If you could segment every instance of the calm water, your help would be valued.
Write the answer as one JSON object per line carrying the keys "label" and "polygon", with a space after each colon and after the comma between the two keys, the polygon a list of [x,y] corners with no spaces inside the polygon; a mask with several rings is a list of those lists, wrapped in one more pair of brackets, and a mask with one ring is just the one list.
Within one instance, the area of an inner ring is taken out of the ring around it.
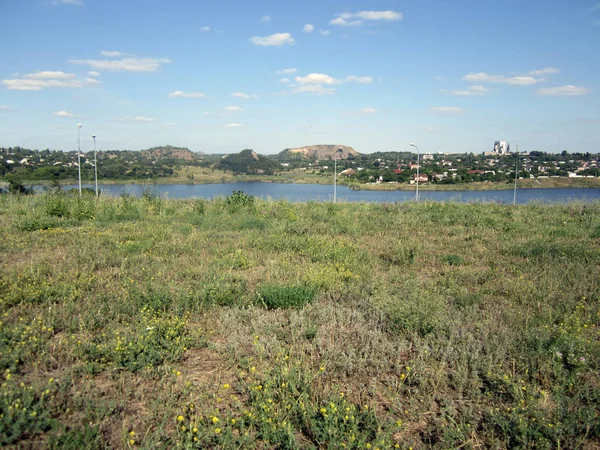
{"label": "calm water", "polygon": [[[119,196],[124,193],[136,196],[140,196],[144,190],[149,188],[152,192],[164,198],[208,198],[229,196],[236,189],[262,198],[285,199],[293,202],[314,201],[331,201],[333,197],[333,185],[328,185],[249,182],[241,183],[182,185],[171,184],[146,186],[140,185],[98,185],[104,195]],[[600,189],[591,188],[587,189],[567,188],[569,189],[517,189],[517,202],[521,204],[536,202],[552,203],[579,200],[587,201],[600,200]],[[484,202],[513,203],[513,190],[503,190],[501,191],[420,191],[419,196],[420,200],[470,202]],[[350,202],[398,202],[413,201],[415,197],[414,191],[355,191],[343,186],[337,186],[337,197],[339,201]],[[64,188],[78,188],[74,184]],[[93,185],[87,184],[83,187],[93,188]]]}

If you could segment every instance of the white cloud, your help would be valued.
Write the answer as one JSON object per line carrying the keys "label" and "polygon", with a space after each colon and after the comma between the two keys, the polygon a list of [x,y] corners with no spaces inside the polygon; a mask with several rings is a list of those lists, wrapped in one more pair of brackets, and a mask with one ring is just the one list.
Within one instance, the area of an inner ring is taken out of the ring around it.
{"label": "white cloud", "polygon": [[249,94],[238,92],[236,93],[232,93],[231,95],[232,97],[248,99],[251,98],[258,98],[258,95],[254,94]]}
{"label": "white cloud", "polygon": [[82,83],[78,80],[62,80],[30,79],[5,79],[0,82],[10,90],[33,91],[38,91],[47,88],[82,88]]}
{"label": "white cloud", "polygon": [[276,73],[279,74],[292,74],[297,72],[297,69],[293,68],[290,68],[286,69],[280,70]]}
{"label": "white cloud", "polygon": [[522,86],[535,84],[544,80],[535,78],[531,76],[522,76],[508,77],[500,75],[493,75],[482,72],[479,73],[472,73],[468,74],[461,79],[466,80],[464,81],[478,82],[501,83],[513,85],[520,85]]}
{"label": "white cloud", "polygon": [[366,113],[373,113],[377,112],[377,110],[372,108],[363,108],[361,111],[361,112]]}
{"label": "white cloud", "polygon": [[99,80],[92,78],[85,78],[85,83],[90,85],[94,85],[101,84]]}
{"label": "white cloud", "polygon": [[324,74],[315,73],[311,73],[303,77],[295,77],[295,82],[302,85],[309,84],[321,84],[332,85],[341,84],[341,81],[334,78],[328,75]]}
{"label": "white cloud", "polygon": [[346,112],[342,113],[342,116],[358,116],[366,114],[373,114],[377,112],[377,110],[373,108],[364,108],[357,112]]}
{"label": "white cloud", "polygon": [[291,93],[302,93],[306,92],[311,93],[314,95],[332,95],[336,93],[335,88],[327,88],[319,84],[304,84],[306,85],[297,86]]}
{"label": "white cloud", "polygon": [[373,20],[374,21],[380,20],[389,21],[393,21],[402,20],[403,16],[402,14],[394,11],[389,10],[387,11],[361,11],[357,13],[346,13],[340,14],[340,17],[346,20],[351,19]]}
{"label": "white cloud", "polygon": [[200,92],[195,92],[187,93],[180,91],[174,91],[169,94],[169,97],[174,98],[205,98],[206,96],[204,93]]}
{"label": "white cloud", "polygon": [[290,79],[286,78],[281,78],[279,81],[279,83],[290,83]]}
{"label": "white cloud", "polygon": [[374,81],[372,77],[364,76],[349,76],[344,80],[347,82],[351,82],[365,84],[370,84]]}
{"label": "white cloud", "polygon": [[[162,64],[171,63],[171,60],[163,58],[159,59],[153,58],[141,58],[133,56],[114,60],[95,60],[91,59],[85,60],[81,60],[73,59],[68,61],[73,64],[88,65],[93,69],[97,70],[114,71],[145,72],[152,72],[158,70]],[[107,53],[121,53],[117,52],[102,52]]]}
{"label": "white cloud", "polygon": [[107,51],[103,50],[99,53],[103,56],[110,57],[118,57],[122,56],[122,53],[118,51]]}
{"label": "white cloud", "polygon": [[447,106],[437,106],[435,107],[430,107],[429,111],[436,114],[445,115],[450,115],[459,114],[464,112],[464,109],[459,107]]}
{"label": "white cloud", "polygon": [[80,0],[53,0],[52,4],[55,5],[67,4],[74,5],[82,5],[84,1]]}
{"label": "white cloud", "polygon": [[204,32],[207,32],[211,31],[211,27],[209,26],[204,26],[199,29]]}
{"label": "white cloud", "polygon": [[329,22],[329,24],[333,25],[344,26],[360,26],[364,23],[363,22],[362,20],[352,21],[349,22],[344,19],[340,17],[339,17],[335,19],[334,19]]}
{"label": "white cloud", "polygon": [[313,32],[314,30],[314,26],[311,24],[306,24],[303,28],[303,32],[308,34]]}
{"label": "white cloud", "polygon": [[362,11],[355,13],[345,13],[339,14],[337,18],[333,19],[329,23],[333,25],[344,26],[361,26],[364,21],[398,21],[403,19],[402,13],[389,10],[387,11]]}
{"label": "white cloud", "polygon": [[88,74],[89,75],[93,77],[97,77],[102,75],[99,72],[95,71],[89,71]]}
{"label": "white cloud", "polygon": [[321,30],[319,33],[324,36],[329,36],[331,33],[331,31],[329,30]]}
{"label": "white cloud", "polygon": [[228,123],[230,124],[226,124],[225,127],[234,128],[243,127],[243,125],[239,123]]}
{"label": "white cloud", "polygon": [[224,108],[224,111],[229,112],[238,112],[243,111],[243,108],[238,106],[229,106]]}
{"label": "white cloud", "polygon": [[148,118],[143,116],[127,116],[120,119],[122,121],[129,122],[144,123],[155,122],[156,119],[152,118]]}
{"label": "white cloud", "polygon": [[259,46],[272,46],[293,45],[295,41],[290,33],[276,33],[269,36],[263,37],[258,37],[258,36],[250,38],[249,41]]}
{"label": "white cloud", "polygon": [[0,111],[11,111],[12,109],[12,108],[6,105],[0,105]]}
{"label": "white cloud", "polygon": [[565,86],[555,87],[539,89],[537,92],[538,95],[549,96],[577,96],[589,94],[590,90],[588,88],[581,86],[567,85]]}
{"label": "white cloud", "polygon": [[556,68],[548,67],[549,68],[544,68],[539,70],[535,70],[528,72],[528,75],[536,77],[537,76],[541,76],[559,73],[561,71],[560,70]]}
{"label": "white cloud", "polygon": [[58,80],[71,79],[76,78],[76,75],[72,73],[65,73],[61,71],[43,71],[24,75],[24,78],[35,79],[53,79]]}
{"label": "white cloud", "polygon": [[272,17],[267,15],[266,15],[261,18],[262,23],[263,22],[270,22],[272,21]]}
{"label": "white cloud", "polygon": [[58,112],[54,112],[53,115],[58,117],[71,118],[75,117],[74,114],[70,113],[66,111],[56,111]]}
{"label": "white cloud", "polygon": [[[490,92],[490,90],[480,85],[472,85],[467,88],[467,90],[456,90],[452,91],[453,96],[454,95],[461,96],[481,96],[485,94]],[[442,90],[443,93],[446,90]]]}

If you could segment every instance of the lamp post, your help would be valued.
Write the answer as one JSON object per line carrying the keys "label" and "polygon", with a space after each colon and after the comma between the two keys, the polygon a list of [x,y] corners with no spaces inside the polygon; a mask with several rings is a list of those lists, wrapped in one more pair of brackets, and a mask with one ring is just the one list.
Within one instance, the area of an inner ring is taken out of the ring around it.
{"label": "lamp post", "polygon": [[419,200],[419,189],[420,165],[419,161],[420,151],[419,147],[414,143],[410,143],[409,145],[416,148],[417,150],[417,169],[416,190],[416,202],[420,201]]}
{"label": "lamp post", "polygon": [[518,170],[518,158],[519,154],[518,149],[518,144],[517,146],[516,158],[515,169],[514,188],[513,199],[513,205],[517,204],[516,203],[517,184]]}
{"label": "lamp post", "polygon": [[97,166],[97,162],[96,143],[96,135],[92,135],[92,136],[94,143],[94,159],[95,179],[95,191],[96,197],[97,199],[99,194],[98,191],[98,183]]}
{"label": "lamp post", "polygon": [[78,165],[78,176],[79,194],[80,198],[82,195],[81,174],[81,168],[80,147],[80,130],[83,124],[79,123],[77,125],[77,143]]}
{"label": "lamp post", "polygon": [[336,199],[337,181],[337,154],[344,151],[340,147],[334,154],[334,195],[333,202],[336,203]]}

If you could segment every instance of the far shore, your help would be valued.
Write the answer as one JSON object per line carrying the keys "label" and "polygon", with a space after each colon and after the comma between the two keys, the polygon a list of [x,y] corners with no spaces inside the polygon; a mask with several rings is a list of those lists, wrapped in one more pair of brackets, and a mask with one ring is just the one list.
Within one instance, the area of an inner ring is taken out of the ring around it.
{"label": "far shore", "polygon": [[[232,174],[227,174],[218,179],[214,177],[206,178],[202,177],[192,180],[183,180],[179,178],[170,178],[121,180],[115,179],[99,180],[99,184],[122,185],[134,184],[151,186],[168,184],[191,185],[214,184],[224,184],[250,182],[310,184],[326,184],[333,185],[333,180],[328,177],[314,176],[301,177],[271,176],[236,176]],[[519,179],[517,183],[517,189],[564,188],[600,188],[600,178],[559,177],[556,178]],[[468,191],[507,190],[514,189],[514,182],[473,182],[460,184],[433,184],[427,183],[419,185],[419,190],[426,191]],[[343,179],[338,181],[339,185],[355,190],[388,191],[416,191],[416,185],[404,183],[378,183],[360,184]],[[25,185],[32,185],[51,186],[51,180],[22,180]],[[61,185],[73,185],[79,182],[75,179],[60,180]],[[93,185],[94,180],[83,180],[84,185]],[[7,183],[0,180],[0,187],[6,187]]]}

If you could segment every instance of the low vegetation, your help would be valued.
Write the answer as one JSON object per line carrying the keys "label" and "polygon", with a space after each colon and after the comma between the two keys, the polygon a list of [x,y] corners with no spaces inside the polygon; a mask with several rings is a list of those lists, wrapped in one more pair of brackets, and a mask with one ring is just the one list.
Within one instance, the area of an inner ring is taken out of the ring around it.
{"label": "low vegetation", "polygon": [[97,449],[106,448],[283,448],[379,448],[597,448],[600,444],[600,203],[520,206],[440,203],[368,204],[294,203],[258,200],[241,192],[214,200],[165,200],[147,193],[141,198],[82,198],[57,191],[40,195],[0,194],[0,446],[11,448]]}

